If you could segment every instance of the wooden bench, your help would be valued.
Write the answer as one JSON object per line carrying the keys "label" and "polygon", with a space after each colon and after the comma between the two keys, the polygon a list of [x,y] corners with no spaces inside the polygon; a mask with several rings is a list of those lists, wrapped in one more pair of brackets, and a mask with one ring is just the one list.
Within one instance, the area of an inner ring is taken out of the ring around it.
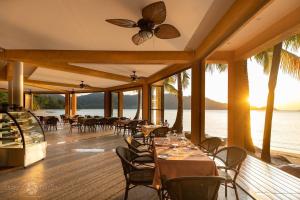
{"label": "wooden bench", "polygon": [[300,200],[300,179],[289,174],[275,167],[265,163],[258,159],[248,155],[241,168],[240,173],[237,179],[237,185],[248,194],[255,199],[272,200],[279,199]]}

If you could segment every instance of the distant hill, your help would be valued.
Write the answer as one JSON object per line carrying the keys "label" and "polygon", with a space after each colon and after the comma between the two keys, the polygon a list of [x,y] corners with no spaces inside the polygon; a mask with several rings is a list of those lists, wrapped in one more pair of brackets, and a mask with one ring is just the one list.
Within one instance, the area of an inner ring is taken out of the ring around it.
{"label": "distant hill", "polygon": [[[64,109],[64,100],[65,102],[64,96],[57,94],[42,94],[40,95],[35,95],[35,99],[34,103],[36,108],[41,109]],[[78,96],[77,101],[77,105],[78,109],[95,109],[104,108],[104,93],[92,93],[87,95]],[[136,109],[138,100],[137,95],[124,95],[124,109]],[[227,103],[222,103],[206,98],[206,109],[211,110],[223,110],[227,109]],[[169,94],[165,94],[164,101],[165,109],[177,109],[177,97],[173,95]],[[183,96],[183,104],[184,109],[191,109],[191,96]],[[0,93],[0,103],[7,102],[7,93]],[[117,109],[117,100],[112,102],[114,103],[113,107]],[[113,98],[117,98],[117,96],[113,96]]]}
{"label": "distant hill", "polygon": [[[94,94],[82,95],[84,96],[79,96],[77,100],[78,104],[78,109],[82,109],[103,108],[104,104],[103,100],[104,98],[104,94],[102,93],[92,93]],[[125,95],[124,98],[124,108],[129,109],[136,109],[137,107],[137,102],[138,100],[137,95]],[[206,98],[206,109],[213,110],[223,110],[227,109],[227,104],[214,101],[210,99]],[[173,95],[169,94],[166,94],[164,98],[165,109],[177,109],[177,97]],[[189,96],[184,96],[183,100],[184,104],[184,106],[183,104],[184,109],[190,109],[191,107],[191,97]],[[113,107],[117,109],[117,100],[112,102],[114,103]]]}

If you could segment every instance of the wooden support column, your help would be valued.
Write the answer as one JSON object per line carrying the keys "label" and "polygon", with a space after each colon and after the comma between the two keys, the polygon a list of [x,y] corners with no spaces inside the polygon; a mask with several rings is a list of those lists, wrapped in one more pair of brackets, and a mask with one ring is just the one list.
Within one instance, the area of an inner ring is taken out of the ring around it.
{"label": "wooden support column", "polygon": [[123,117],[123,105],[124,107],[123,96],[124,98],[123,92],[118,92],[118,117]]}
{"label": "wooden support column", "polygon": [[229,61],[228,68],[228,146],[238,146],[246,149],[250,151],[254,151],[254,148],[251,136],[250,117],[250,107],[248,99],[249,97],[249,87],[248,83],[247,62],[246,60],[239,60],[235,61]]}
{"label": "wooden support column", "polygon": [[65,114],[66,116],[70,116],[70,94],[69,93],[65,93]]}
{"label": "wooden support column", "polygon": [[12,80],[8,80],[8,104],[11,105],[13,104],[13,81]]}
{"label": "wooden support column", "polygon": [[[12,71],[12,83],[9,83],[9,90],[13,89],[12,90],[12,97],[8,97],[11,98],[14,105],[23,107],[24,106],[23,99],[24,98],[23,93],[23,88],[24,84],[23,77],[23,63],[21,62],[10,62],[9,65],[10,65],[9,67]],[[11,92],[10,90],[9,92]]]}
{"label": "wooden support column", "polygon": [[201,63],[197,62],[192,65],[192,86],[191,91],[192,89],[191,98],[191,126],[192,142],[195,144],[199,144],[205,137],[205,63],[203,62]]}
{"label": "wooden support column", "polygon": [[156,100],[156,109],[157,107],[156,114],[156,124],[160,124],[160,123],[162,120],[161,109],[160,111],[162,104],[161,99],[162,93],[161,95],[162,90],[161,92],[161,87],[156,87],[156,96],[155,94]]}
{"label": "wooden support column", "polygon": [[72,111],[71,114],[72,116],[76,115],[77,109],[77,97],[75,93],[72,93],[71,107]]}
{"label": "wooden support column", "polygon": [[150,97],[150,86],[147,84],[143,84],[142,89],[142,119],[145,120],[149,120],[149,113]]}
{"label": "wooden support column", "polygon": [[111,95],[111,91],[105,91],[104,94],[104,116],[107,117],[111,117],[112,113],[112,106],[111,99],[112,101]]}

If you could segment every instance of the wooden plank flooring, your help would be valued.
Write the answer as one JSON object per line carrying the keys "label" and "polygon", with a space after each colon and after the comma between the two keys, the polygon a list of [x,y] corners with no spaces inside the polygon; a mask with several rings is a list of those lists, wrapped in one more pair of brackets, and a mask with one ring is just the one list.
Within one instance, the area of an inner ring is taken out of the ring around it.
{"label": "wooden plank flooring", "polygon": [[[123,198],[124,190],[124,179],[120,161],[115,154],[114,150],[116,146],[124,144],[121,136],[114,135],[112,131],[102,131],[95,133],[85,133],[77,134],[75,130],[73,134],[69,134],[67,128],[54,132],[47,133],[47,140],[50,145],[47,150],[47,155],[46,159],[24,169],[18,169],[11,171],[0,172],[0,199],[6,200],[15,199],[61,199],[65,200],[72,199],[108,199],[119,200]],[[129,199],[144,199],[157,200],[157,192],[145,187],[137,187],[129,192]],[[241,190],[239,190],[240,199],[252,199]],[[220,187],[219,199],[225,199],[224,194],[224,188]],[[229,189],[228,199],[235,199],[233,190]],[[86,151],[90,149],[97,150],[101,152],[80,152],[82,149]]]}
{"label": "wooden plank flooring", "polygon": [[241,169],[238,177],[237,182],[241,188],[242,188],[255,198],[260,199],[269,199],[273,200],[277,199],[288,200],[300,200],[300,179],[289,174],[273,166],[267,164],[251,156],[248,156],[243,165]]}

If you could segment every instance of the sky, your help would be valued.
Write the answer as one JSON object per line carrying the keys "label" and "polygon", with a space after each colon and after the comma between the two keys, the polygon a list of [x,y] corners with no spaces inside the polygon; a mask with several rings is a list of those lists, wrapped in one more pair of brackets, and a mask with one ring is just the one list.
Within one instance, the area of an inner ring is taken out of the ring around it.
{"label": "sky", "polygon": [[[297,80],[289,75],[284,73],[280,69],[278,76],[277,84],[275,94],[275,108],[283,110],[300,110],[300,80]],[[249,87],[250,91],[249,100],[251,105],[259,107],[266,106],[267,101],[268,89],[268,80],[269,76],[263,73],[263,67],[254,61],[248,60],[248,67]],[[212,73],[210,72],[206,72],[206,86],[205,84],[206,92],[206,97],[220,102],[227,103],[228,91],[228,78],[227,71],[221,73],[217,72]],[[184,90],[184,95],[189,96],[191,92],[190,86]],[[190,70],[187,71],[190,73]]]}

